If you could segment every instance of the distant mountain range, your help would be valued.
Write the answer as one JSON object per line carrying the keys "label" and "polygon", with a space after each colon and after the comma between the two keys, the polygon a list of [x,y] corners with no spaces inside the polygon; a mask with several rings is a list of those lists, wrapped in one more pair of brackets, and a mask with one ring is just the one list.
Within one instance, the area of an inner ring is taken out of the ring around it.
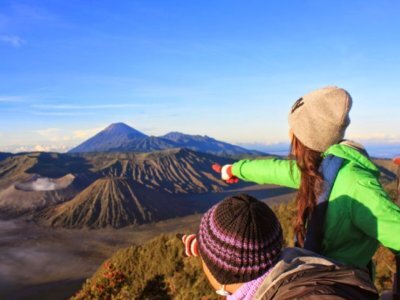
{"label": "distant mountain range", "polygon": [[219,155],[263,155],[264,153],[259,151],[246,149],[242,147],[219,141],[207,136],[185,134],[178,132],[171,132],[159,137],[153,136],[148,136],[141,132],[123,123],[116,123],[109,126],[94,136],[69,151],[69,153],[104,152],[149,152],[173,148],[185,148],[197,151]]}

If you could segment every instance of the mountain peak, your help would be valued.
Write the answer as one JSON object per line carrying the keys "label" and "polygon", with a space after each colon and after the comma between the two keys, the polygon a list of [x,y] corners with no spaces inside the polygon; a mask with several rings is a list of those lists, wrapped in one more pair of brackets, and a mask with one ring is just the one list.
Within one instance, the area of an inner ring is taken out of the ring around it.
{"label": "mountain peak", "polygon": [[110,132],[117,133],[115,132],[132,134],[137,134],[144,135],[141,137],[146,137],[144,134],[126,124],[121,122],[116,122],[118,123],[113,123],[111,124],[102,131],[105,132]]}
{"label": "mountain peak", "polygon": [[104,129],[106,131],[118,129],[126,129],[128,130],[133,129],[133,128],[126,124],[122,122],[116,122],[118,123],[113,123],[108,126]]}
{"label": "mountain peak", "polygon": [[124,123],[121,122],[117,123],[113,123],[97,134],[83,143],[79,145],[75,148],[70,150],[71,153],[76,152],[101,152],[108,151],[122,147],[132,141],[147,138],[147,136],[141,132],[131,127]]}

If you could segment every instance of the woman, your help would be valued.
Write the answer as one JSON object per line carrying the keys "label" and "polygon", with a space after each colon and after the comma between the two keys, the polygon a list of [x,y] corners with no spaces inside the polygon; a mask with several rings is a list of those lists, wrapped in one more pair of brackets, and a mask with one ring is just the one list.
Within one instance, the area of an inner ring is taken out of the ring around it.
{"label": "woman", "polygon": [[343,140],[346,128],[350,124],[349,113],[352,103],[351,95],[343,89],[335,87],[327,87],[312,92],[297,100],[290,111],[289,118],[291,141],[291,159],[242,160],[222,167],[213,166],[214,170],[220,170],[222,179],[228,182],[236,182],[237,178],[262,184],[274,184],[299,189],[296,200],[297,206],[297,215],[294,228],[299,245],[303,245],[308,221],[317,204],[317,199],[323,195],[326,188],[324,178],[320,168],[322,161],[328,157],[335,157],[340,160],[331,189],[327,196],[328,204],[323,224],[319,224],[323,230],[321,254],[339,261],[362,268],[368,265],[380,243],[398,254],[400,253],[400,208],[391,201],[379,182],[379,171],[360,145]]}
{"label": "woman", "polygon": [[202,217],[197,235],[184,236],[185,252],[187,256],[200,256],[204,272],[210,283],[219,295],[226,296],[228,300],[273,299],[332,299],[378,299],[378,294],[366,272],[338,264],[308,251],[297,248],[282,249],[282,232],[280,224],[272,210],[264,203],[248,195],[243,194],[227,198],[211,208]]}

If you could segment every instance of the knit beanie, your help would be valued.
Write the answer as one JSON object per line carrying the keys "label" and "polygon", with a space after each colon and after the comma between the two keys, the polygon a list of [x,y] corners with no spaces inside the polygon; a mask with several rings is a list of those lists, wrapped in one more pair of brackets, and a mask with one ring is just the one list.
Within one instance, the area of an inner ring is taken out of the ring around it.
{"label": "knit beanie", "polygon": [[255,279],[266,273],[274,264],[280,255],[283,241],[281,226],[277,218],[271,209],[264,203],[246,194],[243,194],[227,198],[207,211],[201,220],[197,236],[199,253],[202,259],[216,280],[221,284],[244,283]]}
{"label": "knit beanie", "polygon": [[350,122],[349,114],[352,104],[352,99],[349,93],[344,89],[336,87],[326,87],[321,89],[316,90],[305,95],[295,102],[289,115],[289,125],[294,135],[307,147],[315,151],[324,152],[332,145],[337,143],[344,138],[345,131]]}

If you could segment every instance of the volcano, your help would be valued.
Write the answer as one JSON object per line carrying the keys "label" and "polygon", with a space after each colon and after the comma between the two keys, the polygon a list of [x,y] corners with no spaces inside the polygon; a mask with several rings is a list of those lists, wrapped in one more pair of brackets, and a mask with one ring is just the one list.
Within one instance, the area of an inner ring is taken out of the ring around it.
{"label": "volcano", "polygon": [[196,207],[185,201],[176,200],[169,195],[155,191],[129,179],[112,177],[105,177],[97,180],[81,192],[75,198],[68,202],[43,211],[38,214],[35,219],[39,224],[48,225],[53,227],[80,228],[86,227],[91,228],[100,228],[109,227],[118,228],[130,225],[147,223],[184,215],[195,212]]}

